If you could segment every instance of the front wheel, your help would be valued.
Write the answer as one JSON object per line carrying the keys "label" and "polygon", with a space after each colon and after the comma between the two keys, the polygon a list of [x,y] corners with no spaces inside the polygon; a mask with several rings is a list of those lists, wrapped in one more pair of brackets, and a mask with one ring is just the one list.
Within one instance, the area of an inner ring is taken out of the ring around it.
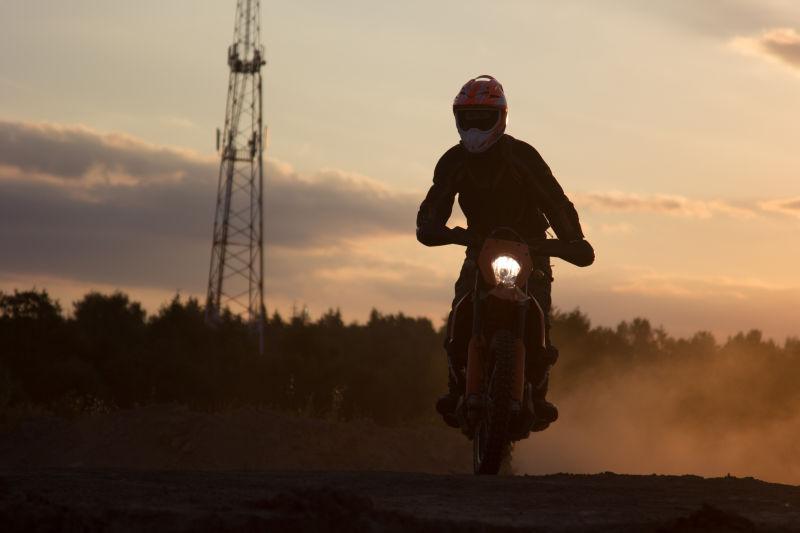
{"label": "front wheel", "polygon": [[494,367],[490,376],[483,416],[476,427],[473,442],[474,474],[496,475],[509,452],[510,444],[508,432],[512,411],[516,339],[510,331],[501,330],[495,333],[490,344],[490,360],[494,360]]}

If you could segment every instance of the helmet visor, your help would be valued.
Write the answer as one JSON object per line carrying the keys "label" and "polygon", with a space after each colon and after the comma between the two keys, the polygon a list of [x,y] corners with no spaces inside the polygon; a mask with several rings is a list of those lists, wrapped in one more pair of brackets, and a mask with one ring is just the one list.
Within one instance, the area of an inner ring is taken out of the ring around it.
{"label": "helmet visor", "polygon": [[458,128],[465,131],[472,129],[477,129],[481,131],[489,131],[497,124],[500,118],[500,111],[496,109],[467,109],[457,109],[455,112],[456,120]]}

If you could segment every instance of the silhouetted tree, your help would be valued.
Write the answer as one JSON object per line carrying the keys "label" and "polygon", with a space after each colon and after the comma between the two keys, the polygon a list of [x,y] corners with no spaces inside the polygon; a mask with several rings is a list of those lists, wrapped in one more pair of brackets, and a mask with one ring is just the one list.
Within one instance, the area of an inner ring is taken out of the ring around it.
{"label": "silhouetted tree", "polygon": [[[345,323],[339,310],[330,310],[314,321],[304,309],[285,319],[275,312],[266,323],[266,354],[260,357],[253,332],[240,318],[226,311],[217,327],[206,326],[203,308],[196,299],[175,297],[151,317],[125,294],[88,293],[74,305],[71,317],[44,291],[0,292],[0,406],[30,403],[53,407],[97,405],[125,407],[141,404],[175,402],[206,410],[238,405],[267,405],[314,415],[347,418],[367,417],[383,424],[396,424],[422,418],[433,418],[433,400],[445,389],[447,369],[442,348],[443,332],[426,319],[372,311],[367,323]],[[554,374],[553,387],[556,394],[568,394],[574,389],[633,369],[663,373],[665,390],[673,388],[669,380],[682,383],[680,403],[687,408],[679,414],[685,423],[736,423],[774,420],[792,413],[785,406],[800,405],[800,390],[795,383],[800,371],[800,340],[790,337],[781,347],[755,330],[734,335],[720,345],[708,331],[677,340],[642,317],[620,323],[614,328],[593,325],[583,312],[553,312],[551,337],[562,353]]]}

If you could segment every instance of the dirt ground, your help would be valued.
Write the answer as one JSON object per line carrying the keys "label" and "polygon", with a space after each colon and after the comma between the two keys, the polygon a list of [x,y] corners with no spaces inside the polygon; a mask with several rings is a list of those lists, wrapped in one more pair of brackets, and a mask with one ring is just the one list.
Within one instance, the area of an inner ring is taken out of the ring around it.
{"label": "dirt ground", "polygon": [[137,531],[199,532],[302,531],[418,531],[689,532],[800,531],[800,487],[732,477],[705,479],[694,476],[630,476],[617,474],[477,477],[468,474],[471,448],[456,432],[437,427],[383,428],[367,422],[338,423],[261,410],[236,410],[220,413],[198,413],[179,408],[159,407],[66,419],[44,415],[0,417],[0,531],[132,532]]}
{"label": "dirt ground", "polygon": [[0,412],[0,468],[50,467],[223,470],[372,470],[438,473],[470,473],[472,468],[471,445],[458,431],[438,425],[391,428],[378,426],[369,421],[336,422],[264,409],[247,408],[213,412],[198,412],[175,406],[156,406],[67,418],[42,414]]}
{"label": "dirt ground", "polygon": [[589,531],[715,532],[800,531],[800,488],[763,483],[753,479],[660,476],[576,475],[485,477],[407,473],[358,472],[261,472],[103,470],[59,469],[55,470],[8,470],[0,472],[0,531],[132,532],[137,531],[232,531],[543,531],[566,532]]}

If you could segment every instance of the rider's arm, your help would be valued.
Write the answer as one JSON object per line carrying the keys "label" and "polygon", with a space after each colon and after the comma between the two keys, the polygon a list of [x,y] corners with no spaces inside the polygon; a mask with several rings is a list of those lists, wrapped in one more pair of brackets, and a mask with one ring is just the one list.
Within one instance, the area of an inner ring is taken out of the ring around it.
{"label": "rider's arm", "polygon": [[434,178],[434,182],[422,203],[417,214],[416,229],[416,235],[419,242],[427,246],[435,246],[450,244],[450,230],[445,226],[451,214],[455,196],[455,192],[450,188],[449,184]]}
{"label": "rider's arm", "polygon": [[594,262],[595,256],[593,248],[589,242],[585,240],[577,212],[573,204],[566,195],[550,169],[535,149],[529,145],[518,140],[518,147],[515,153],[533,172],[534,179],[533,183],[543,211],[559,240],[545,241],[534,246],[534,252],[559,258],[581,267],[589,266]]}
{"label": "rider's arm", "polygon": [[584,237],[577,212],[573,204],[564,196],[566,201],[560,205],[550,209],[545,213],[559,240],[549,244],[549,255],[561,258],[577,266],[583,267],[591,265],[595,258],[594,249]]}
{"label": "rider's arm", "polygon": [[419,242],[427,246],[437,246],[449,244],[468,244],[471,238],[468,232],[462,228],[458,227],[451,229],[446,226],[451,214],[456,194],[455,181],[459,163],[456,157],[456,153],[452,149],[442,156],[436,166],[434,173],[433,183],[421,205],[417,214],[416,235]]}

